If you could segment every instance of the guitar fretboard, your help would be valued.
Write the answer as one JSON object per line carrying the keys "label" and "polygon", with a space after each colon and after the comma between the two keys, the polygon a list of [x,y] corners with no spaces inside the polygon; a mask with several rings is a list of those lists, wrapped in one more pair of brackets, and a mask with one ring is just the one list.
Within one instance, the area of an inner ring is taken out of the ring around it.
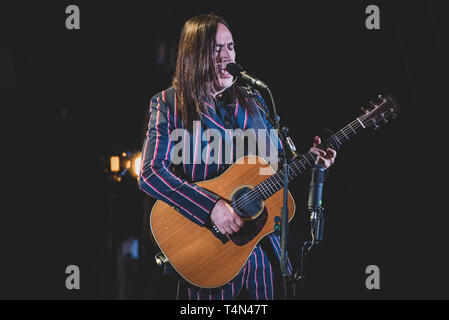
{"label": "guitar fretboard", "polygon": [[[252,189],[247,195],[242,204],[237,201],[233,205],[239,207],[244,206],[248,199],[261,200],[265,200],[281,189],[283,188],[285,175],[284,170],[280,170]],[[348,141],[351,137],[358,133],[361,128],[365,128],[365,124],[364,122],[366,115],[356,118],[356,119],[328,138],[326,143],[324,149],[330,148],[337,149],[344,143]],[[317,157],[318,156],[309,151],[302,155],[298,156],[291,162],[288,175],[288,181],[290,182],[294,180],[304,173],[315,164]]]}

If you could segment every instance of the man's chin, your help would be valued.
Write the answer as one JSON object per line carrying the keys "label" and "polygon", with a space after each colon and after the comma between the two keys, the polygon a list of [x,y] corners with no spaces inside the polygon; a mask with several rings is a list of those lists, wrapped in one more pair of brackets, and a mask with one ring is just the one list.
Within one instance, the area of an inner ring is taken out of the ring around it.
{"label": "man's chin", "polygon": [[233,83],[232,78],[228,79],[224,79],[226,80],[222,81],[221,86],[223,89],[224,90],[225,90],[231,87]]}

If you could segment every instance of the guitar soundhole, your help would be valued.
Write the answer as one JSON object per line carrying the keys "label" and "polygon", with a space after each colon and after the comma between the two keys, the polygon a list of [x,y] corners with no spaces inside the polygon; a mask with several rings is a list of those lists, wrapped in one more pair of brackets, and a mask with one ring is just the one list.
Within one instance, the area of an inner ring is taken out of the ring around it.
{"label": "guitar soundhole", "polygon": [[237,214],[241,217],[245,219],[253,219],[259,214],[260,214],[263,207],[263,203],[261,199],[257,196],[249,193],[251,191],[250,187],[243,187],[237,190],[234,194],[232,198],[232,205]]}
{"label": "guitar soundhole", "polygon": [[245,219],[245,223],[242,228],[238,232],[231,235],[228,237],[237,245],[242,246],[249,242],[256,237],[265,225],[266,223],[268,214],[263,202],[259,197],[250,194],[251,188],[245,186],[234,192],[232,199],[232,205],[237,214],[241,217]]}

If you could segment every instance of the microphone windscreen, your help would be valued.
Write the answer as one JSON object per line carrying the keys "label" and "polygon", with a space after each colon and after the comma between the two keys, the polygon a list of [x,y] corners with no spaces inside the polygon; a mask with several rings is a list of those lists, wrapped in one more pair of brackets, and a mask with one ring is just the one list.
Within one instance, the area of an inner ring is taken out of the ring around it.
{"label": "microphone windscreen", "polygon": [[228,63],[226,66],[226,70],[233,76],[235,77],[239,76],[240,72],[244,71],[243,70],[243,69],[239,64],[235,63]]}

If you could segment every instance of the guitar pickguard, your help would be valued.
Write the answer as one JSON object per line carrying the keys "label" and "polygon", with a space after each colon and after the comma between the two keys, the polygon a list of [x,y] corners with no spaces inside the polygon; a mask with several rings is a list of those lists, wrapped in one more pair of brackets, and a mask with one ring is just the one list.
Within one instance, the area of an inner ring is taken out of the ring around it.
{"label": "guitar pickguard", "polygon": [[256,219],[252,220],[246,220],[242,228],[237,232],[229,235],[229,237],[233,243],[239,246],[242,246],[246,244],[256,237],[266,224],[268,215],[266,206],[261,213]]}

